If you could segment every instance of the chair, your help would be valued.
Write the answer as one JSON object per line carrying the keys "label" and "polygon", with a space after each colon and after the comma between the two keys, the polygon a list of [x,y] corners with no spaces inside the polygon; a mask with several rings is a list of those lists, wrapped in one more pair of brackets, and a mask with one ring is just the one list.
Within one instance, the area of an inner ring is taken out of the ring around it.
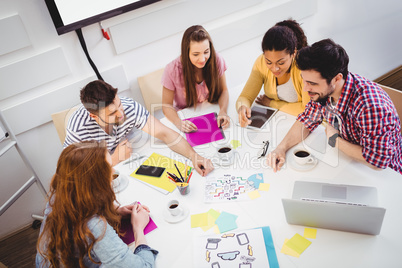
{"label": "chair", "polygon": [[[400,120],[402,120],[402,91],[397,90],[393,88],[379,84],[378,84],[390,97],[397,111]],[[402,128],[401,131],[402,133]]]}
{"label": "chair", "polygon": [[162,77],[164,68],[158,70],[143,76],[138,77],[138,81],[139,85],[145,104],[146,109],[152,113],[153,115],[156,110],[162,109],[162,94],[163,88],[161,82]]}
{"label": "chair", "polygon": [[64,144],[66,133],[66,129],[70,116],[78,109],[79,105],[73,107],[51,115],[54,125],[59,136],[59,138],[62,144]]}

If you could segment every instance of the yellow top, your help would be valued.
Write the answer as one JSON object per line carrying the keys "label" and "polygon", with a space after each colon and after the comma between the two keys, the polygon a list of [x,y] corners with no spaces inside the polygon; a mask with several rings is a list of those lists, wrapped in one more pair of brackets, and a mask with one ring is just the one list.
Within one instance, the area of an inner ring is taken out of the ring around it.
{"label": "yellow top", "polygon": [[292,64],[290,73],[292,81],[298,97],[298,101],[293,103],[283,101],[278,98],[276,80],[274,75],[268,68],[265,62],[263,53],[256,59],[249,78],[236,102],[236,111],[243,105],[250,108],[261,89],[262,85],[264,85],[264,89],[265,95],[271,99],[270,107],[276,108],[282,111],[296,116],[300,113],[304,111],[305,106],[310,100],[308,93],[303,90],[303,82],[299,71],[294,60]]}

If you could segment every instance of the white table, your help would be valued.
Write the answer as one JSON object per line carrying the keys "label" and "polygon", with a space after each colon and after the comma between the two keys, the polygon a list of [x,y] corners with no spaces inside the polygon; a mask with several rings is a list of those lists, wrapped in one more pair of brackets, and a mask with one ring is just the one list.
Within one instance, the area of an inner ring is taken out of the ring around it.
{"label": "white table", "polygon": [[[217,167],[211,175],[216,176],[220,174],[230,173],[247,177],[252,174],[262,172],[266,183],[270,183],[270,191],[261,193],[261,197],[251,201],[245,201],[207,204],[203,202],[204,179],[194,171],[190,184],[190,193],[184,197],[176,190],[168,195],[164,195],[130,176],[129,186],[116,196],[123,206],[137,200],[150,207],[152,217],[159,227],[146,236],[149,245],[160,252],[156,261],[156,268],[193,267],[193,237],[200,235],[213,234],[212,230],[204,232],[199,228],[191,228],[190,216],[181,222],[174,224],[167,223],[163,217],[163,212],[169,200],[176,199],[190,208],[190,215],[206,212],[211,208],[238,215],[237,224],[240,230],[264,226],[270,226],[280,267],[354,267],[388,267],[402,267],[402,193],[402,176],[390,169],[376,171],[328,148],[323,130],[310,134],[305,145],[311,144],[314,155],[321,160],[314,169],[307,172],[296,171],[287,165],[279,172],[275,173],[262,162],[255,159],[258,151],[262,146],[262,141],[268,139],[270,143],[269,151],[276,147],[295,120],[295,117],[279,112],[266,128],[259,132],[241,128],[236,125],[237,117],[234,110],[230,114],[232,120],[230,128],[225,131],[226,141],[239,140],[243,146],[237,149],[242,160],[229,167]],[[380,236],[374,236],[322,229],[318,229],[317,237],[301,256],[297,258],[280,253],[284,240],[289,239],[296,233],[303,235],[305,226],[289,225],[286,221],[281,200],[292,196],[293,185],[295,180],[301,180],[333,183],[372,186],[377,187],[378,191],[379,206],[387,208]],[[161,142],[144,136],[137,143],[134,153],[149,155],[155,152],[171,157],[176,155]],[[182,116],[189,117],[218,110],[217,105],[204,104],[196,109],[184,109]],[[212,143],[206,146],[195,147],[197,152],[206,156],[214,156],[216,150]],[[119,171],[126,174],[132,173],[145,158],[136,163],[116,166]],[[166,120],[160,120],[167,125],[172,125]]]}

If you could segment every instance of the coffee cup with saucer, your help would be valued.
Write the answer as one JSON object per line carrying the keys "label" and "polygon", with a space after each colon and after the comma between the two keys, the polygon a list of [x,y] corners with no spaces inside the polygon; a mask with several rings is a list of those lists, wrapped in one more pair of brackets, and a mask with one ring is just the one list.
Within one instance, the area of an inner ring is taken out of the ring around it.
{"label": "coffee cup with saucer", "polygon": [[319,161],[306,150],[302,149],[295,149],[292,153],[291,157],[290,158],[290,164],[293,169],[300,171],[306,171],[310,170],[316,166],[318,162]]}
{"label": "coffee cup with saucer", "polygon": [[236,151],[229,145],[220,145],[217,150],[217,154],[219,162],[219,165],[223,166],[227,166],[232,164],[234,163]]}
{"label": "coffee cup with saucer", "polygon": [[167,204],[166,208],[164,210],[163,215],[165,220],[170,223],[176,223],[181,221],[185,219],[189,214],[189,209],[185,206],[181,204],[178,200],[174,199],[175,200],[170,200]]}
{"label": "coffee cup with saucer", "polygon": [[112,186],[115,193],[118,193],[122,191],[128,187],[129,181],[125,174],[121,174],[118,170],[114,170],[113,178],[112,182]]}

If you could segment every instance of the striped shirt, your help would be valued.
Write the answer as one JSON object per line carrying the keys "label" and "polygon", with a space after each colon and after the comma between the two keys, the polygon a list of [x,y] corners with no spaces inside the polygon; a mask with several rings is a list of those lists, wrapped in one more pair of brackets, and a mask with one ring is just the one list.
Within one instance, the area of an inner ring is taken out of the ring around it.
{"label": "striped shirt", "polygon": [[123,107],[126,118],[125,122],[121,125],[114,125],[113,130],[111,135],[107,134],[94,119],[89,116],[89,112],[82,106],[75,111],[70,118],[67,126],[65,142],[63,146],[64,148],[73,143],[92,140],[101,141],[105,140],[106,141],[109,152],[112,153],[118,145],[134,128],[141,129],[145,126],[149,116],[149,112],[142,106],[140,104],[129,98],[124,97],[120,97],[121,103]]}
{"label": "striped shirt", "polygon": [[331,105],[331,101],[329,98],[325,106],[317,102],[311,101],[307,104],[304,112],[300,114],[296,119],[312,132],[324,119],[333,126],[337,120],[339,123],[340,136],[346,141],[363,146],[362,155],[368,163],[383,169],[389,167],[402,174],[402,148],[401,123],[394,105],[386,92],[381,89],[378,85],[356,74],[349,73],[340,97],[336,105]]}

